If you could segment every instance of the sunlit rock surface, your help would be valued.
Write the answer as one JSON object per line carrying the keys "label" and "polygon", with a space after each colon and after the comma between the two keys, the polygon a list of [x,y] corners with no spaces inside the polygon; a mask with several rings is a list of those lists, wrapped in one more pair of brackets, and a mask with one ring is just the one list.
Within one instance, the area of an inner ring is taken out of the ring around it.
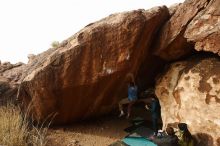
{"label": "sunlit rock surface", "polygon": [[190,130],[197,138],[201,146],[206,146],[219,145],[220,143],[216,142],[220,140],[220,111],[220,91],[220,59],[217,57],[210,57],[208,58],[199,56],[195,56],[194,58],[184,61],[177,62],[172,64],[166,71],[158,81],[156,88],[156,94],[160,101],[162,113],[161,112],[164,128],[169,124],[173,124],[176,122],[183,122],[188,124]]}
{"label": "sunlit rock surface", "polygon": [[[166,23],[159,32],[158,37],[155,41],[156,41],[154,45],[154,54],[168,61],[170,61],[175,60],[188,55],[192,53],[193,47],[192,43],[186,41],[188,40],[183,36],[188,25],[191,21],[201,10],[205,9],[209,2],[209,0],[186,0],[186,1],[177,7],[173,15],[172,16]],[[172,7],[171,10],[171,14],[172,12]]]}
{"label": "sunlit rock surface", "polygon": [[211,0],[206,8],[198,13],[196,17],[190,22],[186,30],[185,35],[185,39],[186,37],[188,41],[195,42],[195,49],[198,51],[206,51],[214,53],[220,55],[220,1],[218,0]]}

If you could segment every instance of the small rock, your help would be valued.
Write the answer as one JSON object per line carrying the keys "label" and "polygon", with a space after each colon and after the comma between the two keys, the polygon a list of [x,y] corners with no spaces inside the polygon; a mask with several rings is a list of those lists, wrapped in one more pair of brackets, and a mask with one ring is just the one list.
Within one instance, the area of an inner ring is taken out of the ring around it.
{"label": "small rock", "polygon": [[77,140],[73,140],[66,146],[80,146],[79,141]]}

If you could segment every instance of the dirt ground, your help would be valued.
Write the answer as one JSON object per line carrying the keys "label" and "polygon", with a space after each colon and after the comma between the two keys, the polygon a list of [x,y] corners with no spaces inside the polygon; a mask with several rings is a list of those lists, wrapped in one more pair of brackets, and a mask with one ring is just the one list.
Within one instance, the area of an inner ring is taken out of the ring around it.
{"label": "dirt ground", "polygon": [[97,120],[93,120],[74,124],[68,127],[62,128],[58,128],[50,129],[49,132],[49,137],[48,135],[49,141],[48,146],[106,146],[122,138],[128,134],[123,130],[130,125],[127,119],[114,117],[110,116],[112,117],[102,117],[101,119]]}
{"label": "dirt ground", "polygon": [[133,114],[133,116],[129,119],[124,118],[126,117],[120,118],[118,118],[116,113],[96,119],[91,120],[73,124],[67,127],[57,127],[49,130],[48,141],[49,139],[48,146],[107,146],[112,143],[125,137],[128,134],[123,130],[126,128],[130,126],[130,122],[132,118],[139,116],[146,117],[147,117],[148,120],[150,116],[149,112],[145,112],[143,108],[135,108]]}

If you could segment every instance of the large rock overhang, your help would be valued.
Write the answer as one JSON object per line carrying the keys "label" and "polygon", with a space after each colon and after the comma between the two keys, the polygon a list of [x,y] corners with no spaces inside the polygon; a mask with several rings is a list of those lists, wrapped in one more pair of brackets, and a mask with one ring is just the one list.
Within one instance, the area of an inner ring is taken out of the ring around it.
{"label": "large rock overhang", "polygon": [[[155,71],[161,63],[156,61],[149,50],[156,33],[169,17],[169,12],[167,7],[156,7],[149,10],[137,10],[129,12],[114,14],[97,22],[90,24],[76,34],[65,41],[57,48],[49,50],[35,57],[24,75],[24,79],[19,89],[18,98],[23,101],[23,109],[28,109],[28,105],[31,104],[30,114],[38,121],[42,121],[51,115],[56,114],[53,123],[58,124],[82,120],[90,117],[104,114],[109,112],[117,106],[118,101],[122,98],[126,97],[127,79],[127,75],[132,74],[136,80],[144,74],[141,68],[145,63],[145,68],[151,68],[145,74],[150,78],[154,78]],[[141,79],[139,82],[143,82]]]}

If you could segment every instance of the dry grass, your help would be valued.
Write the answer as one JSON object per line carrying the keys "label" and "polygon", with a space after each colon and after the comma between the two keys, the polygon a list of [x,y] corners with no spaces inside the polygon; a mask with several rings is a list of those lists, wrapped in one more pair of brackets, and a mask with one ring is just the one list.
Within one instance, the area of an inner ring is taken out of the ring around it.
{"label": "dry grass", "polygon": [[20,109],[12,104],[8,104],[8,105],[0,107],[0,145],[9,146],[45,146],[47,142],[46,138],[47,134],[47,129],[49,128],[44,128],[41,126],[35,126],[28,121],[26,117],[27,116],[22,116],[21,111]]}

